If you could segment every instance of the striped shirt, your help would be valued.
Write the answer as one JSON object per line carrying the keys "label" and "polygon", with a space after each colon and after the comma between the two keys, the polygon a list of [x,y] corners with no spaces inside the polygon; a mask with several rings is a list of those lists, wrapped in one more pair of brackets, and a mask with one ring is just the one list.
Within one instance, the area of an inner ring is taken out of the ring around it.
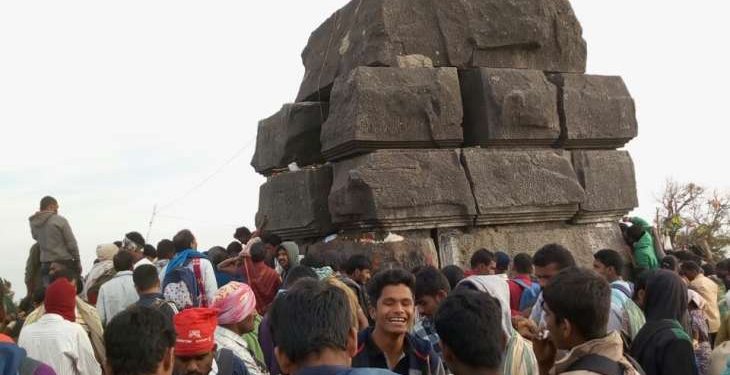
{"label": "striped shirt", "polygon": [[58,314],[45,314],[38,321],[23,328],[18,341],[18,345],[26,350],[28,357],[35,359],[50,366],[57,374],[70,375],[101,375],[101,367],[95,358],[91,343],[84,329],[79,324],[66,321]]}

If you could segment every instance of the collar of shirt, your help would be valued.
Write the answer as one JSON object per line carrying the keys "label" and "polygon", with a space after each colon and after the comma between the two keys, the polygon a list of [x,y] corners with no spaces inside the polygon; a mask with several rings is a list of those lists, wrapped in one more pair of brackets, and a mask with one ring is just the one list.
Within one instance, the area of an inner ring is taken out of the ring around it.
{"label": "collar of shirt", "polygon": [[46,313],[37,321],[42,322],[59,322],[64,321],[64,318],[60,315],[53,313]]}
{"label": "collar of shirt", "polygon": [[371,332],[365,345],[365,346],[369,359],[370,367],[383,368],[389,369],[394,372],[401,373],[399,370],[406,370],[409,368],[408,355],[411,349],[408,334],[404,335],[403,352],[397,363],[391,368],[388,366],[387,359],[384,352],[376,345]]}
{"label": "collar of shirt", "polygon": [[134,264],[133,268],[135,269],[142,265],[153,265],[154,267],[154,263],[151,262],[148,258],[144,257],[142,258]]}
{"label": "collar of shirt", "polygon": [[133,271],[120,271],[115,274],[114,278],[116,278],[124,276],[133,276]]}
{"label": "collar of shirt", "polygon": [[241,346],[247,349],[248,347],[246,341],[240,336],[234,332],[228,329],[221,326],[217,326],[215,331],[216,341],[226,340]]}

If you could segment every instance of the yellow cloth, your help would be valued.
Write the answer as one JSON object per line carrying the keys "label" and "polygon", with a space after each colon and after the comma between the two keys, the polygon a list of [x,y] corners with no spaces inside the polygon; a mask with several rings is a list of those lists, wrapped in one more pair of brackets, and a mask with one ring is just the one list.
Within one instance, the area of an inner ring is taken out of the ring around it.
{"label": "yellow cloth", "polygon": [[701,274],[689,283],[690,288],[694,290],[702,296],[706,303],[705,307],[703,309],[707,317],[710,333],[715,333],[719,331],[721,325],[721,321],[719,307],[717,303],[718,287],[716,283],[702,274]]}

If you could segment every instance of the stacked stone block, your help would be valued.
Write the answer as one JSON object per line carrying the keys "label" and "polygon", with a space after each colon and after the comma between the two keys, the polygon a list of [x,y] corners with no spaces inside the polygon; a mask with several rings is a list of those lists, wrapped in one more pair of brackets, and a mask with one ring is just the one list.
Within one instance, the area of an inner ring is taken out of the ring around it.
{"label": "stacked stone block", "polygon": [[605,247],[623,247],[616,220],[637,206],[633,163],[627,151],[617,151],[638,134],[633,100],[620,77],[585,75],[586,47],[580,26],[567,0],[474,0],[452,1],[403,0],[352,1],[336,12],[312,34],[302,56],[306,71],[296,101],[260,123],[253,167],[269,178],[261,188],[257,227],[298,242],[307,254],[318,254],[335,263],[354,253],[368,253],[380,263],[393,262],[408,266],[423,264],[465,264],[471,252],[481,247],[512,252],[533,252],[544,243],[559,242],[572,250],[580,260],[588,261],[592,252]]}

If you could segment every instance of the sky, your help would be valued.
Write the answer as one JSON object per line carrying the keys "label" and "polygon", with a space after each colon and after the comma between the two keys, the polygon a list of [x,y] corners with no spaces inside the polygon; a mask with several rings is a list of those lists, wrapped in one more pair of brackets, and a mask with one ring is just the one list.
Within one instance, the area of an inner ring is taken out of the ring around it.
{"label": "sky", "polygon": [[[201,248],[228,244],[236,226],[252,226],[258,202],[258,189],[264,180],[249,165],[254,149],[257,122],[294,100],[303,74],[300,54],[311,32],[337,9],[346,4],[346,0],[188,1],[139,1],[111,2],[71,1],[0,1],[0,234],[2,238],[0,276],[11,280],[18,295],[24,295],[23,270],[31,240],[27,219],[37,208],[41,196],[50,194],[59,199],[61,214],[68,218],[79,242],[85,270],[89,270],[97,244],[120,240],[126,232],[137,230],[154,243],[186,227],[195,233]],[[588,74],[622,75],[637,104],[640,136],[628,145],[636,166],[641,215],[652,217],[664,182],[668,177],[721,189],[730,188],[730,179],[721,161],[728,144],[727,97],[730,75],[722,70],[730,65],[726,47],[730,26],[726,19],[730,3],[723,1],[700,1],[691,4],[676,1],[572,0],[588,44]],[[154,205],[159,211],[150,225]]]}

